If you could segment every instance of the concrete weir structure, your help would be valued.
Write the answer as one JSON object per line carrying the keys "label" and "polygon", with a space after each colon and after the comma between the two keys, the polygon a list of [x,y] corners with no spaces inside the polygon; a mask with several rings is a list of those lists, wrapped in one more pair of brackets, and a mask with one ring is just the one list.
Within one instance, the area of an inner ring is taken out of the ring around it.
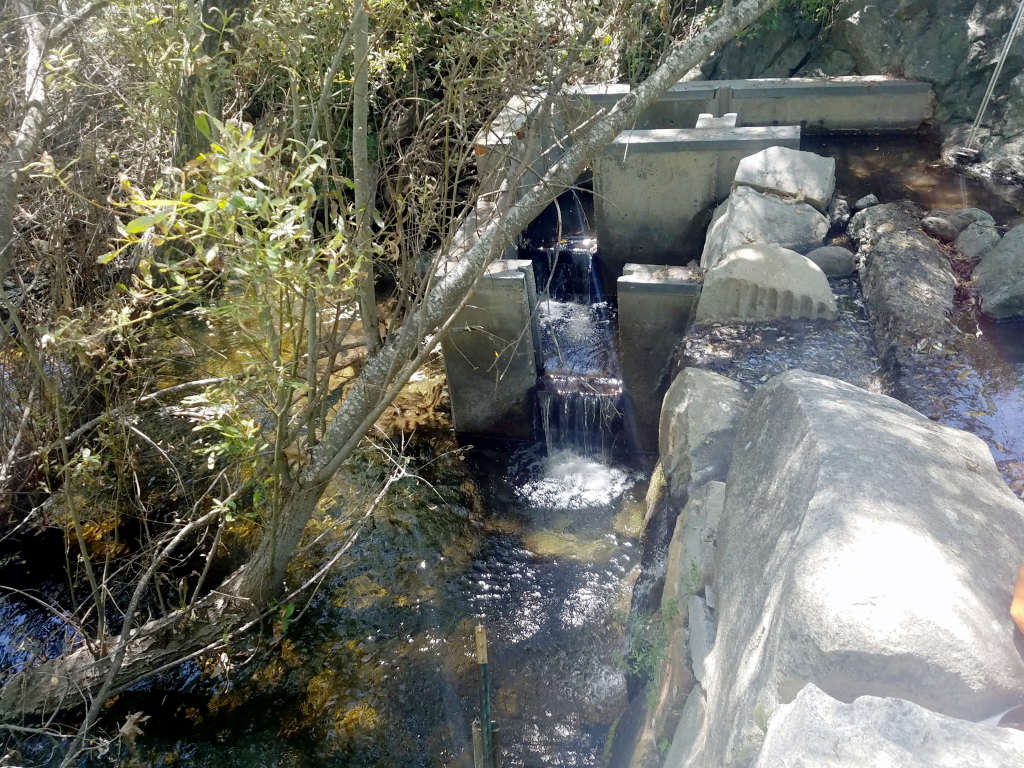
{"label": "concrete weir structure", "polygon": [[513,440],[529,440],[534,438],[534,429],[540,343],[536,315],[536,293],[532,262],[528,260],[502,260],[492,263],[480,280],[469,303],[463,307],[442,343],[456,432],[468,438],[499,438]]}
{"label": "concrete weir structure", "polygon": [[658,429],[662,400],[672,378],[667,368],[676,345],[693,319],[701,291],[702,272],[685,267],[667,267],[643,264],[626,264],[617,282],[619,311],[618,338],[624,389],[637,433],[634,438],[640,449],[651,452],[657,451]]}
{"label": "concrete weir structure", "polygon": [[607,290],[613,286],[626,263],[641,263],[681,265],[700,257],[704,236],[714,204],[728,197],[740,160],[770,147],[780,146],[796,150],[800,148],[800,128],[793,126],[770,127],[627,130],[607,146],[595,165],[595,213],[599,246],[603,258],[599,270]]}
{"label": "concrete weir structure", "polygon": [[[915,130],[930,116],[934,99],[929,84],[881,77],[843,77],[685,82],[674,85],[601,155],[594,165],[595,215],[599,251],[595,264],[605,296],[617,295],[619,356],[624,386],[635,424],[638,448],[656,449],[658,413],[671,354],[692,319],[701,288],[700,273],[682,267],[701,254],[705,232],[715,206],[728,198],[740,160],[772,146],[799,149],[801,132],[886,132]],[[515,242],[481,280],[469,305],[465,306],[443,345],[456,429],[465,438],[533,439],[537,377],[542,373],[534,280],[530,261],[515,260]],[[542,92],[514,99],[475,140],[478,167],[489,210],[500,208],[499,198],[521,199],[573,143],[572,128],[614,106],[630,89],[628,85],[574,86],[549,101]],[[456,240],[449,258],[456,260],[473,235]],[[514,184],[508,184],[516,168],[528,169]],[[475,212],[467,218],[467,234],[475,224]]]}

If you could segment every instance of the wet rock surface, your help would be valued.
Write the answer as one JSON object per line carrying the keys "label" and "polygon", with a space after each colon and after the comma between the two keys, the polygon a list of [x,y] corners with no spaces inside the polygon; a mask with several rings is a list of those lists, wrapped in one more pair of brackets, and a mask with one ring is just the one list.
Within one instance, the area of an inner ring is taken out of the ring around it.
{"label": "wet rock surface", "polygon": [[750,715],[758,703],[770,710],[791,699],[810,681],[841,701],[867,694],[903,698],[949,716],[980,720],[1013,706],[1024,684],[1024,662],[1014,646],[1012,621],[1007,612],[1015,570],[1024,557],[1024,506],[1007,490],[983,442],[970,435],[937,425],[900,403],[832,379],[795,371],[773,379],[752,401],[738,437],[727,484],[715,579],[718,633],[708,661],[705,765],[731,765],[762,736]]}
{"label": "wet rock surface", "polygon": [[867,696],[843,704],[812,685],[807,685],[792,703],[785,705],[772,715],[764,743],[752,768],[776,768],[783,765],[824,765],[854,768],[879,768],[896,765],[902,768],[929,768],[953,762],[963,768],[983,768],[1024,764],[1024,734],[1017,731],[985,726],[936,714],[905,700]]}
{"label": "wet rock surface", "polygon": [[920,230],[921,209],[908,201],[873,206],[857,214],[850,222],[850,235],[858,242],[859,272],[872,322],[876,346],[884,365],[897,366],[909,351],[923,339],[946,341],[955,333],[950,320],[955,296],[955,281],[947,252]]}
{"label": "wet rock surface", "polygon": [[701,368],[721,375],[752,388],[759,388],[771,377],[793,368],[797,368],[835,377],[872,391],[881,391],[883,383],[859,282],[855,277],[829,281],[837,298],[838,316],[835,322],[800,320],[774,320],[737,324],[720,321],[709,321],[692,325],[676,352],[674,374],[687,367]]}

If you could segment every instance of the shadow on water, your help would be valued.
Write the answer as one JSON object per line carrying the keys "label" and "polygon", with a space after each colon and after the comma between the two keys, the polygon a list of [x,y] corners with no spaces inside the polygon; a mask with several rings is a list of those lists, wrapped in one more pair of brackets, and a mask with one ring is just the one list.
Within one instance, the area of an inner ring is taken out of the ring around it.
{"label": "shadow on water", "polygon": [[801,149],[836,159],[836,190],[852,202],[868,194],[875,194],[881,202],[909,199],[926,209],[972,207],[988,211],[1000,225],[1011,226],[1024,222],[1024,192],[1018,187],[1002,187],[957,174],[940,161],[940,144],[921,135],[882,134],[872,136],[806,135],[801,138]]}

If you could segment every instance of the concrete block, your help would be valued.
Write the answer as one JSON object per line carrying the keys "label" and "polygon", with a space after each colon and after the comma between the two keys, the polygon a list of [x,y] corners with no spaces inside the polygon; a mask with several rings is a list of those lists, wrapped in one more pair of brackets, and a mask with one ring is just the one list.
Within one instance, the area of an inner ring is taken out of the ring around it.
{"label": "concrete block", "polygon": [[[640,115],[635,126],[635,130],[686,128],[694,127],[701,113],[717,115],[722,83],[711,81],[678,83],[670,88],[652,105]],[[624,96],[630,92],[630,86],[623,84],[573,86],[566,90],[576,98],[581,110],[576,124],[600,110],[608,111]]]}
{"label": "concrete block", "polygon": [[[730,112],[738,113],[739,126],[788,125],[826,131],[876,131],[915,130],[931,116],[934,98],[930,84],[923,82],[899,80],[881,76],[855,76],[857,77],[787,78],[723,81],[689,81],[676,83],[653,105],[640,116],[635,129],[684,128],[695,125],[700,113],[723,115]],[[592,115],[597,108],[609,109],[630,90],[629,85],[589,85],[570,88],[571,93],[584,97],[589,105],[587,113]]]}
{"label": "concrete block", "polygon": [[748,186],[760,192],[767,192],[784,195],[809,203],[820,211],[824,211],[832,197],[835,186],[835,160],[811,153],[776,146],[741,159],[732,186]]}
{"label": "concrete block", "polygon": [[535,316],[536,296],[531,262],[523,260],[500,260],[492,263],[480,281],[470,301],[460,312],[442,345],[456,431],[464,438],[479,437],[506,440],[533,440],[539,344]]}
{"label": "concrete block", "polygon": [[683,337],[692,319],[701,289],[700,272],[683,267],[664,267],[626,263],[622,276],[617,280],[619,318],[618,347],[627,405],[627,425],[631,421],[634,442],[642,451],[655,452],[658,447],[658,428],[661,404],[669,383],[668,371],[675,346]]}
{"label": "concrete block", "polygon": [[736,249],[752,244],[774,244],[803,254],[822,246],[829,229],[829,221],[813,207],[805,203],[791,203],[758,192],[748,187],[736,187],[721,214],[709,228],[700,265],[705,268],[714,267],[724,255]]}
{"label": "concrete block", "polygon": [[697,310],[697,321],[712,318],[805,318],[834,320],[837,315],[837,307],[825,274],[808,258],[788,249],[770,245],[755,245],[731,251],[708,272]]}
{"label": "concrete block", "polygon": [[708,113],[703,113],[699,115],[695,128],[699,130],[702,129],[730,129],[736,127],[738,115],[734,112],[725,114],[721,117],[716,117],[712,114]]}
{"label": "concrete block", "polygon": [[771,146],[799,147],[800,133],[796,127],[773,128],[657,130],[624,132],[608,146],[595,163],[595,216],[602,257],[599,268],[604,290],[613,291],[622,266],[629,262],[683,265],[698,257],[711,206],[728,196],[740,160]]}

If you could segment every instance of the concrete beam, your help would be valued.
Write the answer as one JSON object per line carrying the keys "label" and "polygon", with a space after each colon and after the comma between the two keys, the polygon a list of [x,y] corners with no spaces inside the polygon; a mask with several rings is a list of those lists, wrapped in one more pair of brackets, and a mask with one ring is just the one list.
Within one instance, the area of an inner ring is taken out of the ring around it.
{"label": "concrete beam", "polygon": [[[693,81],[676,84],[654,105],[641,115],[636,126],[637,130],[688,128],[695,125],[701,112],[720,117],[729,112],[738,113],[739,126],[800,125],[808,129],[827,131],[892,131],[913,130],[931,116],[934,100],[929,83],[891,79],[883,76],[858,76],[854,77],[757,79],[747,80]],[[600,108],[608,110],[630,90],[628,85],[588,85],[575,87],[571,92],[589,104],[590,115]]]}
{"label": "concrete beam", "polygon": [[719,109],[738,113],[740,125],[800,125],[806,129],[821,131],[892,131],[915,130],[931,115],[934,100],[929,83],[896,80],[880,76],[861,77],[766,79],[728,82],[728,88],[723,88]]}
{"label": "concrete beam", "polygon": [[498,260],[491,264],[479,282],[469,303],[462,309],[442,344],[455,427],[461,439],[533,440],[534,422],[537,377],[540,349],[536,313],[536,294],[532,263],[527,260]]}
{"label": "concrete beam", "polygon": [[795,127],[626,131],[610,144],[595,164],[595,215],[600,253],[598,268],[603,289],[607,292],[615,289],[615,282],[627,262],[634,262],[682,265],[700,257],[704,231],[709,223],[712,206],[728,196],[740,160],[772,146],[799,149],[800,129]]}
{"label": "concrete beam", "polygon": [[701,291],[701,272],[684,267],[670,267],[640,264],[626,264],[617,282],[618,298],[618,347],[626,399],[627,428],[635,431],[632,436],[640,450],[655,452],[658,446],[658,427],[662,402],[670,382],[669,368],[674,350],[692,321]]}

